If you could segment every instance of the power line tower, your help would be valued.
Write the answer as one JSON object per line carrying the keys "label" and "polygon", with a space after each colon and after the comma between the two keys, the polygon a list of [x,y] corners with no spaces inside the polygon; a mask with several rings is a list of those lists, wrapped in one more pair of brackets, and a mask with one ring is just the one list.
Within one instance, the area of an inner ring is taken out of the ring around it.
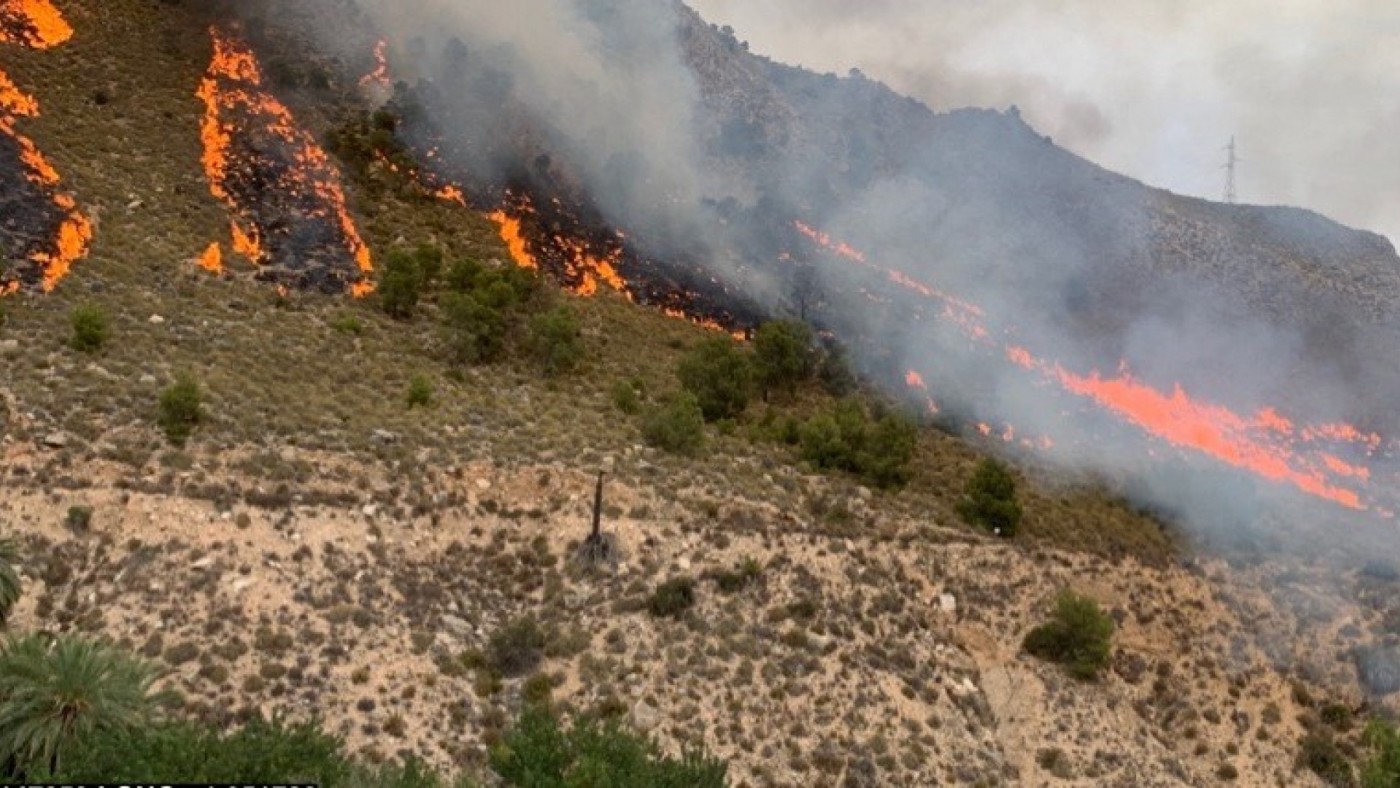
{"label": "power line tower", "polygon": [[1235,139],[1233,135],[1226,150],[1228,154],[1227,162],[1225,166],[1226,172],[1226,181],[1224,197],[1224,201],[1229,204],[1234,204],[1237,200],[1236,176],[1237,172],[1237,166],[1240,162],[1237,152]]}

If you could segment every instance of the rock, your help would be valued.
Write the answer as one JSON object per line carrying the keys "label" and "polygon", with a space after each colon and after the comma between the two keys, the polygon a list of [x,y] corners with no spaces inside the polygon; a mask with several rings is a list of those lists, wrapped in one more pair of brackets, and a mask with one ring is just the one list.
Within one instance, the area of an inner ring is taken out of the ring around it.
{"label": "rock", "polygon": [[863,486],[858,486],[855,491],[855,497],[862,501],[868,501],[872,498],[873,494],[871,490]]}
{"label": "rock", "polygon": [[118,377],[106,369],[94,363],[90,363],[86,368],[86,372],[108,380],[116,380]]}
{"label": "rock", "polygon": [[143,374],[139,379],[140,384],[149,386],[157,384],[158,380],[155,376],[148,374]]}
{"label": "rock", "polygon": [[631,721],[638,731],[648,733],[657,728],[660,722],[659,711],[643,700],[639,700],[633,707],[631,711]]}
{"label": "rock", "polygon": [[149,317],[148,322],[153,325],[162,325],[167,321],[162,315],[154,314]]}
{"label": "rock", "polygon": [[246,590],[256,581],[251,577],[240,577],[229,583],[229,590],[233,593],[240,593]]}
{"label": "rock", "polygon": [[371,438],[374,442],[385,445],[396,443],[399,439],[396,433],[381,429],[377,429],[372,432]]}
{"label": "rock", "polygon": [[364,506],[361,511],[364,516],[371,518],[377,515],[378,509],[377,504],[371,503]]}
{"label": "rock", "polygon": [[492,485],[491,481],[487,479],[481,478],[477,479],[475,483],[477,488],[484,491],[490,489]]}
{"label": "rock", "polygon": [[142,207],[143,207],[144,203],[141,199],[134,199],[125,206],[128,211],[134,211]]}
{"label": "rock", "polygon": [[3,340],[0,340],[0,352],[6,353],[17,352],[19,349],[19,341],[15,339],[7,339]]}
{"label": "rock", "polygon": [[215,560],[213,556],[206,556],[196,561],[191,565],[193,569],[200,570],[206,569],[212,566]]}
{"label": "rock", "polygon": [[681,557],[677,559],[677,567],[682,572],[688,572],[691,568],[691,561],[687,558]]}
{"label": "rock", "polygon": [[945,593],[938,596],[938,601],[939,607],[941,612],[947,615],[955,615],[957,612],[957,598],[952,594]]}
{"label": "rock", "polygon": [[441,624],[443,629],[450,634],[458,638],[467,638],[472,634],[473,630],[470,624],[460,617],[450,614],[445,614],[441,616]]}
{"label": "rock", "polygon": [[46,436],[43,440],[43,445],[48,448],[55,449],[63,449],[69,444],[69,438],[64,432],[54,432]]}

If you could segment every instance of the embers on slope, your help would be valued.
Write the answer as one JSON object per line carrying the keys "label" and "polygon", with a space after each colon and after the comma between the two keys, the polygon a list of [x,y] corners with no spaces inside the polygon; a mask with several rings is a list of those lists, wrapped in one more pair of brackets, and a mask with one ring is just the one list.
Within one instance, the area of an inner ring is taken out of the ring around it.
{"label": "embers on slope", "polygon": [[[231,210],[233,250],[260,266],[257,278],[291,287],[362,296],[374,289],[367,277],[372,270],[371,254],[348,211],[339,173],[310,134],[298,126],[288,108],[266,90],[255,54],[235,33],[211,27],[214,57],[197,94],[206,107],[202,130],[204,168],[212,194]],[[201,260],[207,269],[221,269],[218,252],[210,250]]]}
{"label": "embers on slope", "polygon": [[[0,70],[0,246],[4,251],[4,259],[0,259],[0,297],[26,288],[50,292],[78,260],[86,256],[92,235],[92,224],[77,208],[75,198],[61,190],[61,176],[32,140],[18,132],[18,119],[39,115],[39,103],[16,86],[4,72]],[[0,6],[0,42],[15,43],[43,49],[63,42],[73,34],[71,28],[48,2],[11,0]]]}

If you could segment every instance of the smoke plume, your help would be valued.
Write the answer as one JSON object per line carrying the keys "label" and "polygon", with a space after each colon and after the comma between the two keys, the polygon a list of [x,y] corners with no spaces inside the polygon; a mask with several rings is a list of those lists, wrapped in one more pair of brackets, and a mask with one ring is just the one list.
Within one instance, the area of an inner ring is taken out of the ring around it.
{"label": "smoke plume", "polygon": [[[1140,151],[1136,172],[1171,172],[1179,140],[1199,134],[1214,178],[1214,150],[1235,127],[1249,141],[1253,183],[1263,184],[1271,161],[1262,130],[1281,121],[1260,102],[1233,102],[1254,75],[1279,70],[1296,78],[1254,87],[1261,91],[1321,91],[1327,78],[1306,69],[1325,55],[1308,47],[1284,54],[1247,35],[1232,47],[1121,66],[1138,55],[1134,35],[1204,35],[1241,17],[1237,6],[1193,17],[1182,4],[1130,3],[1140,14],[1101,13],[1101,4],[935,3],[773,3],[701,3],[773,49],[810,62],[859,64],[937,106],[1020,103],[1030,115],[980,110],[939,114],[858,74],[842,78],[791,68],[760,57],[677,2],[649,0],[524,0],[508,7],[473,0],[360,0],[373,36],[386,36],[403,103],[419,121],[407,123],[478,196],[523,189],[591,213],[625,234],[636,257],[689,268],[773,315],[804,314],[847,341],[862,372],[923,408],[925,394],[947,415],[1070,470],[1124,481],[1131,493],[1205,528],[1230,529],[1259,519],[1260,503],[1316,502],[1329,517],[1387,516],[1396,484],[1393,396],[1400,380],[1395,309],[1400,303],[1400,275],[1391,244],[1300,210],[1219,206],[1169,195],[1098,167],[1053,144],[1037,126],[1079,150]],[[1175,117],[1150,112],[1167,82],[1199,78],[1200,93]],[[321,42],[350,62],[365,61],[369,44],[331,32]],[[1297,3],[1270,12],[1271,24],[1304,24],[1313,17]],[[1341,130],[1307,140],[1313,156],[1355,140]],[[1277,194],[1300,187],[1276,168]],[[1346,21],[1331,20],[1322,30],[1340,36]],[[1375,64],[1352,65],[1358,83]],[[917,376],[928,392],[906,389]]]}

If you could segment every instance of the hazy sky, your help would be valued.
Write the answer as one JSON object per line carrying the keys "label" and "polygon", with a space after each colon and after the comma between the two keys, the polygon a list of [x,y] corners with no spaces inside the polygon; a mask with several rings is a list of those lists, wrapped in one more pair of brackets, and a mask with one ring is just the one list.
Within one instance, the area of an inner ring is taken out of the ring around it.
{"label": "hazy sky", "polygon": [[1173,191],[1215,199],[1223,197],[1225,145],[1236,135],[1242,160],[1237,183],[1241,202],[1299,205],[1400,241],[1400,2],[1393,0],[852,0],[690,0],[712,22],[731,25],[754,51],[788,62],[843,74],[853,66],[938,109],[1018,104],[1027,120],[1062,145],[1100,164]]}

